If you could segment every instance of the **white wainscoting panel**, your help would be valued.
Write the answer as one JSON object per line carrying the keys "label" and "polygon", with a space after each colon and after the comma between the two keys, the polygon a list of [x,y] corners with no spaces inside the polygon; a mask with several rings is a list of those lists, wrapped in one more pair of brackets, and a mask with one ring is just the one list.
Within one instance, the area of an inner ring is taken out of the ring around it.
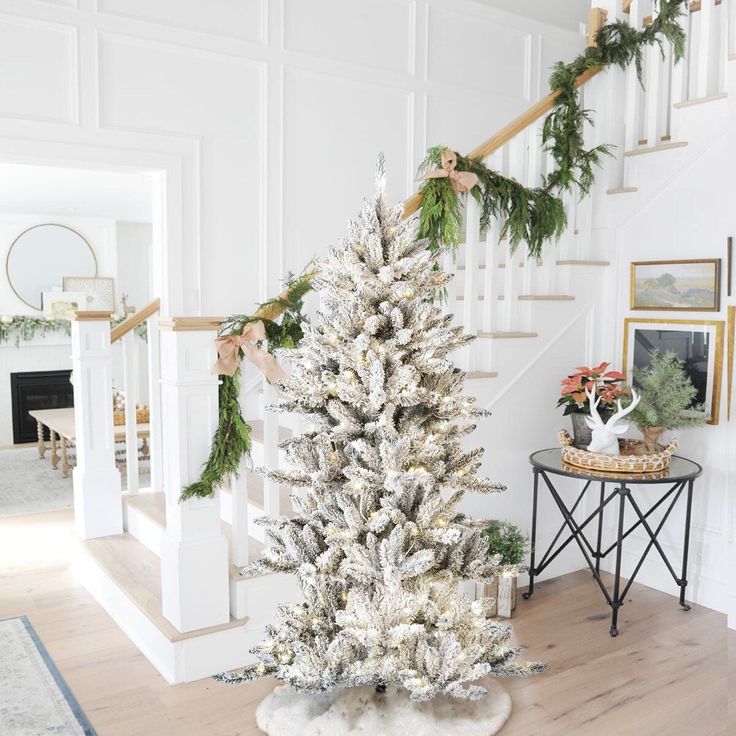
{"label": "white wainscoting panel", "polygon": [[196,2],[177,0],[98,0],[98,11],[104,13],[156,23],[177,28],[230,37],[252,42],[264,43],[266,34],[266,0],[207,0],[207,2]]}
{"label": "white wainscoting panel", "polygon": [[103,126],[122,129],[193,135],[225,135],[240,136],[258,140],[263,65],[240,57],[203,51],[190,47],[141,40],[126,36],[102,34],[99,41],[100,55],[100,82],[101,86],[100,115]]}
{"label": "white wainscoting panel", "polygon": [[363,0],[313,0],[307,3],[302,0],[284,0],[285,9],[284,26],[284,46],[287,51],[297,51],[322,57],[398,72],[410,72],[412,67],[414,3],[409,0],[379,0],[367,3]]}
{"label": "white wainscoting panel", "polygon": [[1,15],[0,20],[0,115],[66,123],[76,123],[78,115],[76,32],[74,27],[41,21]]}

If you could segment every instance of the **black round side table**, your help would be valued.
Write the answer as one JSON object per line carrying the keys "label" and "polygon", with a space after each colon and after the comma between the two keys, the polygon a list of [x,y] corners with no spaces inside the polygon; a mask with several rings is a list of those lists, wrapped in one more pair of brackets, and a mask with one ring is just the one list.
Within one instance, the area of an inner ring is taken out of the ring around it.
{"label": "black round side table", "polygon": [[[534,479],[529,588],[523,596],[526,600],[534,593],[534,579],[574,540],[577,544],[612,610],[610,636],[618,636],[618,611],[650,550],[655,547],[680,590],[679,603],[685,611],[690,609],[685,600],[692,501],[694,480],[702,474],[702,467],[697,463],[679,456],[673,456],[667,471],[640,474],[610,473],[581,469],[563,462],[560,448],[539,450],[530,456]],[[563,518],[563,523],[540,562],[536,563],[536,534],[539,482],[540,476],[549,491]],[[679,577],[659,542],[658,537],[677,502],[686,488],[686,515],[681,573]],[[625,587],[621,590],[621,564],[623,540],[642,525],[649,537],[649,541]],[[618,495],[618,528],[616,541],[602,550],[602,534],[604,509]],[[586,481],[574,504],[568,509],[550,477],[563,476]],[[596,509],[579,524],[573,516],[592,484],[599,484],[599,503]],[[640,485],[669,485],[645,513],[636,498],[642,491],[634,492],[631,487]],[[600,560],[615,550],[616,557],[613,591],[611,595],[600,577]],[[654,529],[647,520],[652,513],[669,501],[663,516]],[[585,528],[597,518],[597,538],[594,547],[584,533]],[[628,529],[624,530],[626,504],[632,508],[638,520]],[[566,529],[570,532],[564,541],[559,541]],[[605,487],[609,484],[615,487],[608,493]]]}

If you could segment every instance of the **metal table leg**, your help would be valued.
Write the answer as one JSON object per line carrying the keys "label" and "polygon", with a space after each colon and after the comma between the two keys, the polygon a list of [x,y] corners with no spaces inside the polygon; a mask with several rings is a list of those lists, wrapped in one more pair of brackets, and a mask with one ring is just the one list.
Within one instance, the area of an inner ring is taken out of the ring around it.
{"label": "metal table leg", "polygon": [[613,638],[618,635],[617,621],[618,617],[618,611],[622,604],[620,597],[619,599],[621,568],[623,531],[626,499],[628,495],[629,491],[624,483],[618,488],[619,496],[619,513],[616,556],[614,587],[611,604],[612,608],[612,615],[610,633]]}
{"label": "metal table leg", "polygon": [[694,480],[690,480],[688,483],[685,531],[683,553],[682,575],[679,582],[680,590],[679,604],[685,611],[689,611],[690,607],[685,601],[685,593],[688,582],[687,577],[688,556],[689,550],[690,532],[692,501]]}
{"label": "metal table leg", "polygon": [[599,507],[600,509],[598,518],[597,541],[596,552],[595,556],[596,560],[595,567],[597,573],[600,573],[601,546],[602,544],[602,531],[604,507],[605,491],[605,482],[601,482],[600,487],[600,496]]}
{"label": "metal table leg", "polygon": [[533,475],[533,506],[530,555],[529,578],[529,586],[527,591],[521,596],[528,601],[534,591],[535,552],[536,538],[537,512],[538,497],[539,471],[534,468]]}

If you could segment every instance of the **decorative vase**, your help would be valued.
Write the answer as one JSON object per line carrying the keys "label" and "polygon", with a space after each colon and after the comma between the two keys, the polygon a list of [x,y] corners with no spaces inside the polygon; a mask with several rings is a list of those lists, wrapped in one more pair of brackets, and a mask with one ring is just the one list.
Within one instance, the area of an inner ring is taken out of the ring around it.
{"label": "decorative vase", "polygon": [[638,427],[643,436],[643,440],[645,449],[648,454],[652,454],[660,451],[661,447],[658,441],[661,436],[664,432],[666,428],[659,426],[652,427]]}

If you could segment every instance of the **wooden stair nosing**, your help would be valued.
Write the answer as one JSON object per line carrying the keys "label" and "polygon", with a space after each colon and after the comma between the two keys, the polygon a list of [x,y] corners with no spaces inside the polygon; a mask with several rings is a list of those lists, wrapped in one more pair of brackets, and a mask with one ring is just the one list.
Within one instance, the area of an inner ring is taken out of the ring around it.
{"label": "wooden stair nosing", "polygon": [[470,371],[465,373],[465,378],[471,380],[487,378],[494,378],[498,376],[498,373],[494,371]]}
{"label": "wooden stair nosing", "polygon": [[[570,301],[575,300],[575,297],[571,295],[559,295],[555,294],[551,295],[543,295],[525,294],[517,296],[517,300],[522,301]],[[464,301],[464,295],[460,295],[455,298],[459,301]],[[484,301],[484,295],[480,295],[476,298],[480,301]],[[504,295],[498,295],[497,300],[504,300]]]}
{"label": "wooden stair nosing", "polygon": [[631,157],[664,151],[688,146],[688,141],[677,141],[679,142],[664,143],[649,147],[631,150],[624,153],[625,157]]}
{"label": "wooden stair nosing", "polygon": [[685,108],[728,98],[728,93],[724,92],[718,94],[705,96],[675,103],[673,106],[678,109]]}
{"label": "wooden stair nosing", "polygon": [[599,260],[571,259],[563,259],[561,260],[557,260],[556,265],[561,266],[609,266],[611,261]]}
{"label": "wooden stair nosing", "polygon": [[[264,421],[260,419],[256,419],[252,420],[247,420],[247,422],[251,428],[251,439],[259,444],[263,444],[264,440]],[[283,426],[279,426],[279,443],[292,438],[292,430]]]}
{"label": "wooden stair nosing", "polygon": [[618,188],[607,189],[607,195],[616,195],[639,192],[638,187],[620,187]]}
{"label": "wooden stair nosing", "polygon": [[81,543],[85,552],[113,583],[149,620],[172,643],[200,637],[245,625],[248,619],[236,619],[231,616],[229,622],[189,632],[180,632],[162,615],[160,559],[129,533],[85,540]]}
{"label": "wooden stair nosing", "polygon": [[496,331],[494,332],[478,332],[477,337],[484,339],[509,339],[530,338],[534,338],[538,337],[538,333],[534,332],[510,332]]}

